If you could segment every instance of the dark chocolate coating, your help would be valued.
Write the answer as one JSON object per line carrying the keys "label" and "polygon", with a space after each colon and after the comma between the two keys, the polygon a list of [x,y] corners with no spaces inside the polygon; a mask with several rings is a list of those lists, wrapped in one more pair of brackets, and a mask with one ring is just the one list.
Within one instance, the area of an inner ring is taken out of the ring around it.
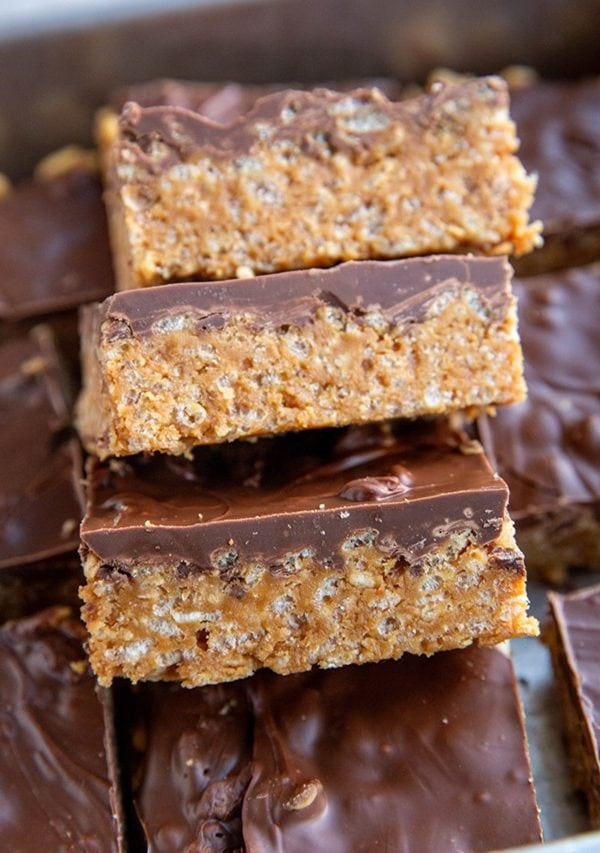
{"label": "dark chocolate coating", "polygon": [[53,608],[26,619],[8,623],[0,629],[0,785],[2,806],[0,810],[0,846],[1,850],[38,853],[39,849],[104,853],[121,849],[121,829],[116,814],[115,768],[107,754],[114,748],[110,738],[112,724],[105,694],[98,690],[86,660],[83,645],[85,630],[66,608]]}
{"label": "dark chocolate coating", "polygon": [[600,771],[600,586],[596,585],[567,595],[549,593],[550,610],[558,633],[561,655],[565,668],[561,675],[567,680],[569,693],[573,696],[585,735],[584,739],[590,749],[589,759],[595,763],[599,775]]}
{"label": "dark chocolate coating", "polygon": [[185,850],[198,850],[215,853],[242,849],[241,818],[242,799],[250,777],[251,721],[243,682],[186,690],[175,684],[147,684],[133,688],[132,703],[137,719],[134,725],[134,741],[142,745],[134,775],[140,782],[134,794],[137,813],[142,824],[150,853],[173,853]]}
{"label": "dark chocolate coating", "polygon": [[78,524],[82,515],[81,464],[78,443],[64,432],[69,426],[69,414],[61,375],[49,328],[37,326],[29,335],[6,342],[0,346],[0,458],[2,462],[2,480],[0,486],[0,568],[34,562],[75,550],[78,546]]}
{"label": "dark chocolate coating", "polygon": [[307,853],[341,853],[380,850],[408,853],[474,853],[540,841],[541,834],[526,751],[522,720],[510,660],[497,650],[472,647],[461,651],[442,652],[428,659],[406,655],[399,661],[280,677],[262,671],[249,682],[249,692],[256,717],[251,781],[243,806],[243,830],[247,853]]}
{"label": "dark chocolate coating", "polygon": [[67,310],[104,297],[115,290],[106,219],[99,176],[93,172],[77,169],[52,179],[31,181],[16,187],[0,204],[0,319],[11,321]]}
{"label": "dark chocolate coating", "polygon": [[541,219],[548,234],[591,225],[600,225],[600,78],[575,82],[543,82],[511,92],[511,113],[516,121],[521,144],[519,155],[527,170],[538,174],[539,181],[531,213],[532,219]]}
{"label": "dark chocolate coating", "polygon": [[591,266],[513,282],[518,299],[519,327],[525,361],[525,376],[528,386],[528,398],[525,402],[499,409],[496,418],[481,419],[480,432],[486,450],[509,486],[511,515],[517,520],[566,506],[570,503],[586,504],[600,512],[600,336],[598,332],[598,318],[600,314],[600,266]]}
{"label": "dark chocolate coating", "polygon": [[201,329],[220,327],[241,314],[257,326],[300,325],[309,321],[321,309],[331,306],[353,315],[358,321],[370,309],[381,312],[391,323],[407,326],[424,318],[428,308],[440,294],[452,291],[459,293],[467,289],[476,290],[483,308],[496,321],[504,316],[511,299],[510,281],[512,272],[506,258],[479,258],[472,256],[442,255],[396,261],[351,261],[332,268],[284,272],[244,279],[215,282],[172,284],[167,287],[143,288],[118,293],[88,310],[99,312],[106,338],[140,337],[169,327],[169,321],[181,317]]}
{"label": "dark chocolate coating", "polygon": [[[507,496],[506,484],[493,474],[483,454],[464,455],[457,445],[457,437],[439,423],[436,427],[416,422],[399,428],[395,439],[381,429],[323,430],[197,450],[192,460],[158,456],[92,464],[89,471],[88,509],[82,525],[82,547],[91,549],[110,568],[122,562],[182,562],[181,571],[201,571],[216,567],[229,572],[237,561],[260,559],[271,561],[307,549],[326,567],[342,564],[340,545],[352,535],[375,531],[369,538],[386,554],[393,553],[410,563],[446,543],[451,532],[468,530],[481,545],[495,540],[502,526]],[[347,485],[360,478],[381,478],[384,485],[397,467],[402,465],[404,489],[382,500],[371,494],[342,496]]]}

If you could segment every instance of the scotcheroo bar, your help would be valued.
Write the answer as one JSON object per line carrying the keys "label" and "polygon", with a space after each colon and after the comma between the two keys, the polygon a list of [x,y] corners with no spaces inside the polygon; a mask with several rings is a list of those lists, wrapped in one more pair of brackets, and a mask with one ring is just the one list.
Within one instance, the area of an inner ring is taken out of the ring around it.
{"label": "scotcheroo bar", "polygon": [[82,512],[83,498],[80,483],[82,473],[81,456],[78,443],[68,432],[70,415],[64,375],[61,369],[52,334],[48,326],[36,326],[29,334],[6,341],[0,347],[0,456],[2,472],[0,487],[0,572],[13,567],[44,562],[76,552],[79,540],[78,528]]}
{"label": "scotcheroo bar", "polygon": [[586,794],[591,821],[594,827],[600,829],[600,661],[599,657],[600,641],[600,586],[596,585],[567,595],[549,593],[550,619],[544,629],[545,638],[551,649],[554,670],[561,697],[573,779],[576,786]]}
{"label": "scotcheroo bar", "polygon": [[600,568],[600,472],[598,450],[600,407],[598,312],[600,305],[600,264],[515,281],[519,307],[519,327],[524,356],[528,396],[524,403],[499,409],[496,418],[480,418],[480,435],[490,459],[509,486],[511,514],[516,523],[519,543],[525,553],[528,569],[548,579],[562,580],[569,567]]}
{"label": "scotcheroo bar", "polygon": [[69,608],[55,607],[27,618],[9,623],[0,629],[0,705],[2,709],[2,724],[0,728],[0,787],[2,791],[2,807],[0,811],[0,846],[2,850],[21,851],[39,849],[40,843],[49,850],[118,852],[124,849],[115,742],[110,693],[97,688],[84,652],[85,629]]}
{"label": "scotcheroo bar", "polygon": [[87,302],[103,298],[114,290],[114,283],[105,210],[102,203],[102,191],[98,170],[91,164],[89,153],[63,149],[40,163],[35,179],[10,188],[0,203],[0,321],[14,322],[37,316],[67,311]]}
{"label": "scotcheroo bar", "polygon": [[490,77],[455,84],[435,83],[429,94],[393,103],[375,88],[343,93],[326,90],[280,92],[259,99],[248,113],[224,125],[187,109],[163,106],[143,108],[131,101],[124,107],[107,168],[109,218],[120,289],[188,279],[227,279],[248,271],[258,273],[332,265],[342,260],[399,257],[443,252],[474,251],[496,254],[522,254],[538,244],[540,225],[527,222],[535,184],[514,154],[517,147],[514,123],[509,119],[507,86],[500,78]]}
{"label": "scotcheroo bar", "polygon": [[521,141],[520,156],[526,168],[538,176],[538,184],[531,216],[544,222],[544,248],[516,261],[519,275],[529,275],[563,267],[582,265],[600,259],[600,124],[597,118],[600,111],[600,76],[588,80],[531,82],[511,87],[511,110]]}
{"label": "scotcheroo bar", "polygon": [[395,261],[350,262],[328,270],[298,271],[220,283],[188,283],[118,293],[99,305],[86,307],[82,322],[84,390],[77,409],[80,432],[88,449],[101,457],[130,455],[144,450],[180,454],[197,444],[218,443],[243,437],[401,417],[411,418],[522,400],[524,393],[521,352],[516,326],[515,302],[510,289],[511,268],[505,259],[464,256],[443,256]]}
{"label": "scotcheroo bar", "polygon": [[412,424],[396,437],[380,428],[324,431],[196,450],[194,458],[154,456],[91,463],[88,478],[88,510],[82,525],[82,555],[86,580],[83,615],[90,632],[90,660],[103,685],[114,678],[181,680],[187,687],[236,679],[264,666],[283,674],[320,666],[326,668],[465,646],[475,641],[487,645],[536,632],[536,621],[526,616],[525,570],[506,511],[507,488],[491,470],[477,445],[461,443],[444,425]]}
{"label": "scotcheroo bar", "polygon": [[516,683],[509,658],[498,649],[473,648],[440,654],[428,659],[405,656],[403,660],[281,678],[264,672],[247,682],[255,716],[252,777],[241,812],[246,853],[303,853],[308,850],[323,853],[381,850],[426,853],[469,851],[477,853],[541,841],[541,834]]}

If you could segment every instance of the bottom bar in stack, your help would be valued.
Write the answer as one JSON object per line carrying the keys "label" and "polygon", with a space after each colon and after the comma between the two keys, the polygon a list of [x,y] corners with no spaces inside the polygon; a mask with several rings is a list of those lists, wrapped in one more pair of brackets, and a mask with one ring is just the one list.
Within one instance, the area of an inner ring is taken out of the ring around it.
{"label": "bottom bar in stack", "polygon": [[600,829],[600,585],[565,595],[550,593],[549,598],[551,618],[545,631],[545,638],[550,646],[555,674],[561,695],[568,745],[571,757],[572,774],[576,787],[585,792],[588,802],[591,820],[594,827]]}
{"label": "bottom bar in stack", "polygon": [[136,805],[150,850],[161,851],[192,849],[223,851],[244,848],[250,853],[322,851],[328,853],[381,849],[417,853],[490,850],[539,841],[541,834],[520,707],[511,662],[501,649],[472,648],[424,658],[409,655],[398,661],[283,677],[264,672],[245,682],[186,691],[174,685],[143,685],[136,690]]}
{"label": "bottom bar in stack", "polygon": [[83,644],[86,630],[67,607],[54,607],[27,618],[7,623],[0,630],[0,836],[0,849],[7,851],[52,850],[118,851],[123,849],[122,832],[109,691],[97,689],[86,659]]}
{"label": "bottom bar in stack", "polygon": [[82,551],[86,581],[83,614],[90,633],[90,659],[101,683],[108,685],[113,678],[181,680],[186,687],[235,680],[265,666],[282,674],[400,657],[405,652],[429,654],[478,642],[490,646],[514,636],[536,634],[537,622],[526,614],[525,570],[506,511],[507,487],[491,470],[477,443],[461,444],[462,438],[444,423],[399,426],[397,433],[381,428],[314,432],[196,451],[193,459],[158,457],[93,463],[89,471],[87,513],[82,526]]}

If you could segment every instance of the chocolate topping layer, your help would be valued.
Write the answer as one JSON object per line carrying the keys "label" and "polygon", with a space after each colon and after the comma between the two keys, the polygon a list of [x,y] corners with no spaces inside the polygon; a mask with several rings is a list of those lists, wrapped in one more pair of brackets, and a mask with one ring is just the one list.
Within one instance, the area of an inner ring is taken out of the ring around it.
{"label": "chocolate topping layer", "polygon": [[232,317],[244,314],[259,326],[305,323],[320,309],[330,305],[354,315],[358,319],[369,310],[378,310],[392,322],[408,324],[422,320],[437,297],[450,291],[474,290],[484,307],[495,317],[502,317],[512,297],[510,287],[511,269],[505,258],[483,258],[449,255],[393,261],[374,261],[348,262],[332,268],[285,272],[217,283],[212,282],[172,284],[168,287],[142,288],[114,294],[93,310],[100,311],[103,333],[110,339],[151,334],[191,324],[203,329],[222,326]]}
{"label": "chocolate topping layer", "polygon": [[513,282],[518,299],[520,335],[524,353],[528,398],[525,402],[500,409],[496,418],[480,420],[480,432],[488,453],[509,486],[511,514],[516,519],[576,502],[585,503],[600,508],[600,373],[600,339],[597,328],[600,305],[600,266],[591,266]]}
{"label": "chocolate topping layer", "polygon": [[440,653],[428,659],[406,656],[397,661],[280,677],[262,671],[248,683],[256,720],[251,782],[243,806],[243,830],[247,853],[323,851],[327,853],[382,850],[422,853],[485,851],[538,841],[541,835],[525,745],[523,726],[510,660],[497,650],[472,647],[466,650]]}
{"label": "chocolate topping layer", "polygon": [[172,684],[144,685],[134,689],[132,701],[137,716],[133,736],[134,743],[141,744],[134,776],[139,782],[135,795],[136,810],[143,826],[149,849],[158,853],[188,850],[214,851],[220,853],[242,849],[241,802],[250,777],[251,719],[247,704],[244,682],[187,690]]}
{"label": "chocolate topping layer", "polygon": [[2,807],[0,811],[0,847],[7,851],[69,850],[74,851],[114,851],[121,849],[121,830],[116,813],[115,768],[112,764],[111,722],[104,694],[97,689],[86,660],[83,645],[85,630],[68,609],[56,607],[24,620],[8,623],[0,629],[0,787],[2,791]]}
{"label": "chocolate topping layer", "polygon": [[[307,550],[326,566],[341,562],[340,545],[356,533],[370,531],[376,547],[412,562],[441,544],[456,530],[470,530],[476,542],[487,543],[499,536],[507,498],[506,484],[491,472],[484,455],[462,455],[457,437],[444,427],[415,423],[399,428],[395,437],[384,430],[323,430],[260,440],[254,444],[239,444],[197,449],[192,459],[158,456],[91,464],[89,471],[88,509],[82,525],[82,543],[107,563],[182,560],[182,571],[201,571],[214,566],[225,571],[238,561],[282,556]],[[375,502],[370,494],[342,497],[357,479],[394,477],[398,465],[405,471],[402,491]]]}
{"label": "chocolate topping layer", "polygon": [[51,179],[31,181],[16,187],[0,205],[0,319],[13,321],[74,308],[81,304],[103,298],[115,289],[108,238],[106,217],[102,201],[99,175],[78,169]]}
{"label": "chocolate topping layer", "polygon": [[527,170],[538,173],[539,181],[531,213],[532,219],[542,219],[546,233],[554,233],[574,227],[600,223],[600,78],[576,82],[545,82],[511,91],[511,113],[516,122],[521,143],[519,154]]}
{"label": "chocolate topping layer", "polygon": [[5,342],[0,348],[0,455],[2,474],[0,489],[0,568],[33,562],[75,550],[78,545],[78,525],[82,511],[82,497],[79,482],[81,475],[81,461],[77,442],[66,434],[69,423],[69,412],[64,393],[64,386],[50,331],[47,327],[38,326],[28,335]]}
{"label": "chocolate topping layer", "polygon": [[[157,172],[189,158],[198,158],[208,150],[212,157],[231,157],[238,153],[247,153],[267,127],[272,143],[290,139],[296,141],[301,139],[305,129],[304,144],[318,156],[320,141],[314,135],[316,127],[322,139],[326,139],[329,151],[352,151],[355,157],[369,156],[367,127],[375,134],[392,122],[399,120],[415,127],[415,132],[422,136],[424,123],[431,124],[433,116],[441,116],[435,121],[444,121],[441,107],[448,98],[448,87],[440,83],[430,94],[402,101],[391,101],[378,89],[359,89],[347,94],[326,89],[303,90],[286,90],[267,95],[255,101],[248,112],[226,123],[219,122],[182,107],[160,106],[144,108],[132,101],[124,105],[119,121],[122,145],[129,150],[130,158],[139,157],[149,172]],[[507,85],[497,77],[487,77],[452,86],[452,99],[458,99],[461,92],[484,91],[499,107],[508,107]],[[346,122],[342,120],[351,102],[352,106],[351,116]]]}
{"label": "chocolate topping layer", "polygon": [[[246,85],[231,82],[217,83],[203,83],[163,79],[120,88],[113,94],[110,104],[115,111],[120,112],[127,101],[132,101],[143,107],[160,106],[174,106],[197,112],[210,119],[222,123],[227,123],[248,112],[257,99],[269,94],[290,88],[290,84]],[[399,99],[402,89],[398,82],[389,78],[369,78],[365,79],[336,81],[321,84],[329,89],[344,91],[360,88],[379,88],[390,100]],[[302,84],[293,84],[294,89],[308,88]]]}
{"label": "chocolate topping layer", "polygon": [[563,654],[570,685],[576,696],[580,714],[582,714],[588,749],[593,750],[593,758],[600,773],[600,586],[596,585],[567,595],[549,593],[549,602],[553,619],[558,630]]}

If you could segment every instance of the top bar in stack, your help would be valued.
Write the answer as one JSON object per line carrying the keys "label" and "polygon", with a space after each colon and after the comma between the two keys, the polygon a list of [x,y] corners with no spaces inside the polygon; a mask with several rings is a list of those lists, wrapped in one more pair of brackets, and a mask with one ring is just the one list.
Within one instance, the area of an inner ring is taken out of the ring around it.
{"label": "top bar in stack", "polygon": [[332,265],[343,260],[400,257],[438,252],[475,251],[497,254],[522,254],[538,244],[540,225],[527,222],[535,184],[514,154],[517,147],[514,123],[509,119],[507,84],[492,77],[455,84],[435,83],[429,94],[393,103],[375,88],[342,93],[328,90],[286,91],[259,98],[249,112],[224,125],[184,108],[165,106],[143,108],[132,102],[124,106],[110,156],[106,158],[109,216],[119,289],[197,278],[221,279],[243,274]]}
{"label": "top bar in stack", "polygon": [[510,289],[511,268],[505,259],[447,256],[400,260],[349,262],[328,270],[297,271],[219,283],[185,283],[121,293],[85,310],[82,332],[84,391],[79,403],[79,425],[86,447],[100,457],[128,455],[143,451],[182,454],[195,445],[221,442],[249,436],[373,421],[393,417],[415,417],[523,400],[522,357],[516,326],[515,302]]}

